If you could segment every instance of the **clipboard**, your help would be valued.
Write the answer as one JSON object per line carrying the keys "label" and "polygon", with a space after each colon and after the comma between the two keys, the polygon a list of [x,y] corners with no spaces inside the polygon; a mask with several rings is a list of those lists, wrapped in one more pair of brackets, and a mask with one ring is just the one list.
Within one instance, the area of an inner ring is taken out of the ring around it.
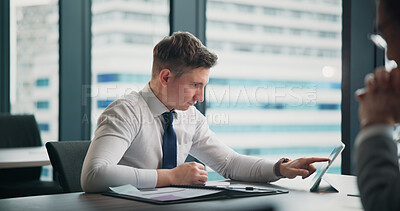
{"label": "clipboard", "polygon": [[[282,190],[264,187],[258,187],[238,185],[232,185],[224,187],[216,186],[188,185],[175,185],[161,188],[147,189],[141,189],[141,194],[122,194],[113,192],[109,192],[103,193],[103,195],[127,199],[141,201],[154,204],[161,205],[183,203],[204,201],[222,199],[229,199],[234,198],[249,197],[270,195],[283,194],[289,192],[286,190]],[[154,197],[148,195],[143,195],[150,192],[153,191]],[[197,195],[192,193],[199,193]],[[157,194],[158,191],[161,194]],[[187,195],[185,196],[185,192]]]}

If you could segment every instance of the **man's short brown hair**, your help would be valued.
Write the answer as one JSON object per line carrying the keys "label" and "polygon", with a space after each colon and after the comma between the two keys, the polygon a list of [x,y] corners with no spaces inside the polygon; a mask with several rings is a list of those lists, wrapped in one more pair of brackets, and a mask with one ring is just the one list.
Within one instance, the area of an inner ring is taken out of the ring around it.
{"label": "man's short brown hair", "polygon": [[153,52],[153,57],[152,78],[156,77],[162,69],[169,69],[173,73],[175,78],[178,78],[184,74],[189,72],[193,69],[201,67],[210,68],[215,65],[218,58],[216,54],[211,52],[202,44],[200,40],[190,33],[188,32],[175,32],[170,36],[166,37],[162,40],[154,47]]}

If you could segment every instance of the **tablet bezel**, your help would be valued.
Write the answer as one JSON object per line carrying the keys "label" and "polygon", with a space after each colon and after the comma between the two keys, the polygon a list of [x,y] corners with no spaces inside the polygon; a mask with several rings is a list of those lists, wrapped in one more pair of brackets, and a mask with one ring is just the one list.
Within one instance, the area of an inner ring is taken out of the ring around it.
{"label": "tablet bezel", "polygon": [[327,171],[338,156],[344,150],[345,146],[342,142],[340,144],[333,149],[329,157],[330,159],[330,160],[326,166],[325,167],[325,168],[322,167],[317,170],[315,175],[311,181],[312,185],[310,189],[310,191],[313,191],[317,189],[320,183],[323,176]]}

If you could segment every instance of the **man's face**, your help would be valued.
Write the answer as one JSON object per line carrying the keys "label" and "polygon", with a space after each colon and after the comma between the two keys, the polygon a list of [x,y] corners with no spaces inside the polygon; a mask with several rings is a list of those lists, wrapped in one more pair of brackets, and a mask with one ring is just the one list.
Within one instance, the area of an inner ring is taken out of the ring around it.
{"label": "man's face", "polygon": [[378,29],[383,38],[386,40],[388,48],[388,58],[391,60],[395,60],[398,65],[400,65],[400,24],[389,15],[386,13],[382,5],[383,4],[379,4],[378,9],[378,18],[377,16]]}
{"label": "man's face", "polygon": [[167,90],[167,100],[166,104],[168,109],[185,110],[189,109],[189,107],[197,103],[197,101],[202,102],[204,101],[204,89],[209,80],[209,75],[210,69],[201,67],[202,68],[197,68],[188,73],[183,74],[181,77],[177,78],[172,77],[170,81],[168,81]]}

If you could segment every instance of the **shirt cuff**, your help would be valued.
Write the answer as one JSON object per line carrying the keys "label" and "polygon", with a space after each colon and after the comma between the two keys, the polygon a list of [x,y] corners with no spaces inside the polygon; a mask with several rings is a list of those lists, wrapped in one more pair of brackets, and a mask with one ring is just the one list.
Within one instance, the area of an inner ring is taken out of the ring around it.
{"label": "shirt cuff", "polygon": [[276,177],[274,170],[275,165],[276,163],[264,160],[264,164],[262,166],[261,171],[262,171],[261,175],[263,175],[263,179],[264,177],[267,181],[268,182],[274,182],[282,178],[277,176]]}
{"label": "shirt cuff", "polygon": [[376,135],[379,135],[384,136],[388,138],[393,139],[393,126],[383,124],[376,125],[370,126],[365,129],[361,130],[357,136],[355,143],[356,148],[357,147],[365,140],[369,137]]}
{"label": "shirt cuff", "polygon": [[137,188],[152,188],[156,187],[157,183],[157,178],[158,180],[157,174],[157,170],[151,169],[140,169],[139,179]]}

